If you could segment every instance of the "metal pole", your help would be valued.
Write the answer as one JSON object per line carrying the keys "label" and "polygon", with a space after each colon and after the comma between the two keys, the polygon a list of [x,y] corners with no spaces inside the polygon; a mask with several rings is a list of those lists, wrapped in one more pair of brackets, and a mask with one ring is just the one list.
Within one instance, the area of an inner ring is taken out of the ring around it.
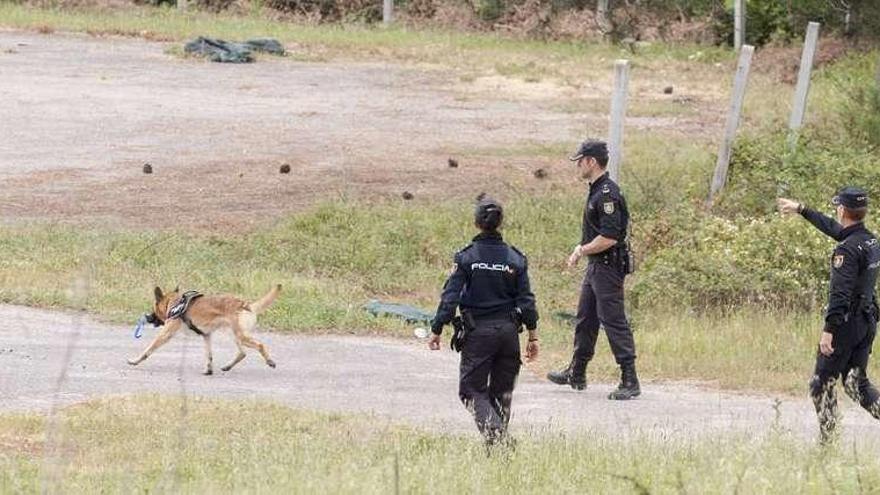
{"label": "metal pole", "polygon": [[745,32],[746,28],[745,23],[745,0],[734,0],[734,47],[736,51],[740,50],[745,42]]}
{"label": "metal pole", "polygon": [[609,153],[609,172],[612,180],[617,181],[619,176],[623,153],[622,148],[625,114],[628,88],[629,66],[629,60],[616,60],[614,68],[614,91],[612,100],[610,120],[609,143],[610,148]]}
{"label": "metal pole", "polygon": [[792,112],[790,117],[789,126],[789,146],[792,147],[796,146],[799,131],[803,124],[810,84],[811,75],[819,32],[820,23],[815,22],[810,22],[807,29],[796,88],[794,96]]}
{"label": "metal pole", "polygon": [[393,22],[393,0],[383,0],[383,24],[387,26]]}
{"label": "metal pole", "polygon": [[734,86],[728,115],[726,123],[725,134],[718,154],[717,161],[709,196],[709,205],[713,202],[715,196],[726,184],[731,152],[739,122],[747,84],[749,70],[754,49],[752,45],[743,45],[740,55],[734,82]]}

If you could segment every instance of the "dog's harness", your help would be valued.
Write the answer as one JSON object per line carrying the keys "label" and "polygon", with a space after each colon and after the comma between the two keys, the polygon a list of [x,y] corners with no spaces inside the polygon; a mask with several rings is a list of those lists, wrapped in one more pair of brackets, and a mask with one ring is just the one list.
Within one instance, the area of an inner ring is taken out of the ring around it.
{"label": "dog's harness", "polygon": [[169,309],[167,315],[167,320],[178,318],[182,320],[192,331],[201,336],[206,334],[196,326],[189,317],[187,312],[193,301],[203,296],[204,295],[196,291],[186,291]]}

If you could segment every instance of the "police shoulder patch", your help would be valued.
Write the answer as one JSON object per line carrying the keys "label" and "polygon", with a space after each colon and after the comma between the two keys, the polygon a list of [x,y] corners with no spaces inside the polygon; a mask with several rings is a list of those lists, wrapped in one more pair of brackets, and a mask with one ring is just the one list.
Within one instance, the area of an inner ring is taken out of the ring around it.
{"label": "police shoulder patch", "polygon": [[614,202],[607,202],[603,203],[603,211],[607,214],[613,214],[615,210],[615,207]]}
{"label": "police shoulder patch", "polygon": [[845,260],[845,255],[841,254],[833,256],[833,260],[832,263],[834,268],[838,268],[842,267]]}

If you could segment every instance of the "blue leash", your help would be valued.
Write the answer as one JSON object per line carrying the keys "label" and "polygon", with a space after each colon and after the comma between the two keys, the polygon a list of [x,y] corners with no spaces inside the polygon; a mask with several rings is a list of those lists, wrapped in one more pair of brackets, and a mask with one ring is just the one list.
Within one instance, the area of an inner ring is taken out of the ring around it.
{"label": "blue leash", "polygon": [[137,339],[141,338],[143,330],[147,322],[146,319],[146,315],[142,315],[138,320],[134,332],[134,338]]}

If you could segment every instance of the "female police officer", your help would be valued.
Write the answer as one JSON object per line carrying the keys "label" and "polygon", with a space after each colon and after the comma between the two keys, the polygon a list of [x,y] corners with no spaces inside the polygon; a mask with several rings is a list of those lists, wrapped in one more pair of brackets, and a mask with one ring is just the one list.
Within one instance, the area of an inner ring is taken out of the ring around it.
{"label": "female police officer", "polygon": [[438,309],[432,324],[432,335],[428,347],[433,350],[440,349],[440,336],[444,326],[454,321],[456,307],[460,309],[466,336],[458,347],[461,353],[459,395],[466,408],[473,414],[478,428],[489,446],[508,439],[506,433],[511,411],[511,396],[521,366],[519,333],[523,324],[528,328],[527,360],[535,359],[539,350],[536,328],[538,317],[534,296],[530,288],[526,257],[515,248],[506,244],[498,230],[502,225],[503,211],[499,202],[487,198],[480,198],[475,211],[475,226],[481,230],[470,245],[455,254],[452,272],[445,284]]}

